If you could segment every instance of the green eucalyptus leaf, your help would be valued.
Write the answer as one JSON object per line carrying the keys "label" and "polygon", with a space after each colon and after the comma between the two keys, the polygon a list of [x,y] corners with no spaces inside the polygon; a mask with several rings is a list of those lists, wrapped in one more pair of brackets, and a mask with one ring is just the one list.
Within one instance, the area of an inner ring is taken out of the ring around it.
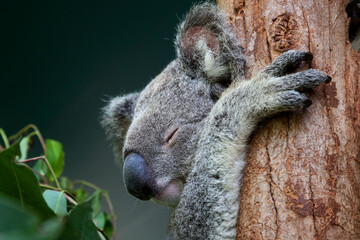
{"label": "green eucalyptus leaf", "polygon": [[37,180],[35,176],[32,171],[25,167],[24,164],[15,164],[15,157],[20,156],[20,152],[19,141],[10,147],[0,152],[0,193],[10,197],[11,198],[19,200],[23,208],[28,207],[32,211],[37,212],[42,219],[46,219],[55,216],[53,212],[47,205],[42,196],[40,188]]}
{"label": "green eucalyptus leaf", "polygon": [[112,238],[113,230],[113,225],[112,221],[110,217],[106,212],[102,211],[101,210],[101,198],[104,191],[105,190],[96,190],[88,199],[88,200],[92,200],[93,218],[94,219],[96,220],[96,224],[99,229],[103,230],[106,236],[110,239]]}
{"label": "green eucalyptus leaf", "polygon": [[54,212],[56,214],[60,216],[65,216],[67,213],[67,202],[63,191],[59,192],[60,191],[47,190],[43,192],[43,196],[47,204]]}
{"label": "green eucalyptus leaf", "polygon": [[46,145],[46,156],[50,164],[53,169],[56,176],[57,177],[59,177],[61,174],[63,170],[64,162],[64,156],[63,147],[61,143],[57,141],[49,139],[46,139],[45,143]]}
{"label": "green eucalyptus leaf", "polygon": [[101,197],[102,195],[100,190],[96,190],[90,198],[91,199],[92,199],[93,218],[96,218],[100,212],[101,208]]}
{"label": "green eucalyptus leaf", "polygon": [[96,240],[100,239],[97,229],[92,220],[92,199],[88,199],[88,200],[76,206],[71,210],[69,214],[65,219],[65,225],[62,233],[59,239],[60,240]]}
{"label": "green eucalyptus leaf", "polygon": [[100,229],[104,229],[105,224],[106,220],[105,218],[105,214],[104,212],[100,212],[95,219],[97,224],[97,227]]}
{"label": "green eucalyptus leaf", "polygon": [[19,202],[15,200],[11,201],[11,199],[5,196],[0,195],[0,210],[1,214],[0,221],[0,235],[9,232],[15,231],[18,229],[23,229],[27,230],[32,229],[35,224],[40,221],[37,215],[29,213],[28,211],[24,210],[22,206]]}
{"label": "green eucalyptus leaf", "polygon": [[102,233],[99,232],[98,234],[101,240],[109,240],[106,238],[105,237]]}
{"label": "green eucalyptus leaf", "polygon": [[[46,165],[43,160],[39,159],[41,160],[37,160],[36,164],[33,167],[33,169],[37,171],[41,174],[46,177],[47,175],[47,171],[48,173]],[[35,175],[37,180],[40,181],[40,176],[36,174]]]}
{"label": "green eucalyptus leaf", "polygon": [[[51,173],[43,159],[38,159],[40,160],[37,160],[35,165],[32,168],[37,171],[45,177],[45,179],[50,180],[50,179],[53,180]],[[37,178],[39,182],[40,178],[36,173],[36,178]]]}
{"label": "green eucalyptus leaf", "polygon": [[29,149],[29,144],[30,138],[28,137],[24,137],[20,142],[20,148],[21,156],[18,160],[18,161],[22,161],[26,159],[27,159],[27,153]]}
{"label": "green eucalyptus leaf", "polygon": [[58,237],[61,226],[61,222],[56,219],[51,219],[44,222],[41,222],[37,214],[28,210],[29,209],[24,209],[20,202],[9,198],[3,195],[0,195],[0,210],[1,214],[0,221],[0,239],[13,240],[48,240],[55,239]]}
{"label": "green eucalyptus leaf", "polygon": [[62,219],[60,218],[52,218],[43,222],[42,222],[38,228],[39,229],[38,231],[41,237],[42,237],[41,240],[51,240],[58,239],[59,236],[62,229]]}
{"label": "green eucalyptus leaf", "polygon": [[59,178],[60,185],[62,189],[64,189],[68,191],[72,191],[73,187],[73,185],[70,180],[66,177],[63,176]]}
{"label": "green eucalyptus leaf", "polygon": [[104,232],[106,236],[110,239],[112,238],[113,230],[113,222],[112,222],[110,217],[107,213],[103,212],[103,213],[105,217],[105,223],[103,229]]}
{"label": "green eucalyptus leaf", "polygon": [[86,200],[87,198],[88,200],[88,193],[82,189],[76,189],[78,190],[74,190],[73,192],[78,202],[80,203]]}

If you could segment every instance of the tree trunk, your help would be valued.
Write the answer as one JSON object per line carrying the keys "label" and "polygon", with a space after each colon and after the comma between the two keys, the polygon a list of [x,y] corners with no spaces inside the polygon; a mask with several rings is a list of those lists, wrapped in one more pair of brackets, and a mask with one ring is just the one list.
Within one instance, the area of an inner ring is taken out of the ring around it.
{"label": "tree trunk", "polygon": [[311,67],[329,74],[333,79],[331,83],[317,88],[309,93],[314,105],[303,111],[281,114],[261,124],[251,141],[247,159],[248,163],[244,174],[238,223],[238,239],[360,239],[360,80],[360,54],[354,51],[348,39],[349,20],[345,11],[348,0],[261,0],[257,1],[243,0],[218,0],[219,7],[227,12],[247,55],[247,65],[246,74],[249,78],[265,67],[283,52],[289,49],[299,49],[313,52],[314,58]]}

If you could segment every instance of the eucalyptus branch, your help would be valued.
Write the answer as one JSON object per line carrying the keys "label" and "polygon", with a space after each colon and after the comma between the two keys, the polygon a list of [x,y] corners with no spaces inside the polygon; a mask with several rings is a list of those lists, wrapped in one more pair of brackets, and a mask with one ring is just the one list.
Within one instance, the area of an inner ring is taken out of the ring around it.
{"label": "eucalyptus branch", "polygon": [[39,184],[40,187],[46,188],[51,190],[60,191],[64,191],[62,189],[48,185],[49,184]]}
{"label": "eucalyptus branch", "polygon": [[[33,137],[36,135],[40,142],[44,152],[41,156],[33,157],[21,160],[19,156],[14,161],[20,166],[24,166],[38,176],[37,186],[41,187],[41,192],[44,192],[46,189],[63,193],[67,203],[75,206],[78,205],[78,201],[76,197],[78,193],[78,190],[80,190],[79,200],[82,195],[83,186],[85,186],[96,191],[93,195],[100,200],[100,195],[105,197],[110,213],[108,216],[106,213],[106,223],[112,222],[113,227],[112,236],[108,237],[105,233],[104,229],[99,229],[99,224],[96,220],[96,218],[92,219],[96,226],[96,228],[101,239],[105,240],[116,239],[116,218],[113,207],[108,192],[89,182],[80,180],[69,182],[65,177],[63,189],[59,182],[60,181],[57,177],[53,168],[48,158],[52,154],[47,153],[46,144],[38,128],[34,124],[30,124],[8,138],[3,129],[0,128],[0,134],[5,145],[5,148],[0,144],[0,151],[7,148],[11,148],[11,144],[17,143],[24,138],[23,142],[29,143],[28,140],[32,141]],[[48,152],[54,148],[58,150],[58,146],[49,146]],[[35,169],[29,164],[37,161],[40,161],[35,165]],[[77,188],[73,188],[73,184],[82,184]],[[96,209],[101,206],[96,201]],[[29,146],[26,146],[25,151],[29,152]],[[74,191],[76,196],[72,193],[69,191]],[[39,166],[41,170],[36,170]],[[48,196],[43,196],[45,200]],[[58,217],[63,219],[63,216]],[[21,149],[22,152],[25,149]],[[54,160],[55,164],[56,160]]]}
{"label": "eucalyptus branch", "polygon": [[39,140],[42,146],[44,153],[46,153],[46,147],[45,142],[38,128],[33,124],[30,124],[28,125],[15,134],[9,137],[9,140],[14,140],[14,141],[23,134],[26,133],[29,129],[33,129]]}
{"label": "eucalyptus branch", "polygon": [[59,188],[61,188],[57,178],[47,158],[44,156],[43,159],[45,163],[50,171],[53,178],[55,182],[55,185]]}
{"label": "eucalyptus branch", "polygon": [[79,204],[70,196],[70,195],[65,192],[64,191],[64,195],[67,200],[75,206]]}
{"label": "eucalyptus branch", "polygon": [[33,137],[31,136],[37,135],[37,133],[35,131],[30,133],[26,136],[29,138]]}
{"label": "eucalyptus branch", "polygon": [[42,156],[31,158],[20,161],[17,162],[21,163],[25,163],[38,160],[43,160],[45,156],[43,154]]}

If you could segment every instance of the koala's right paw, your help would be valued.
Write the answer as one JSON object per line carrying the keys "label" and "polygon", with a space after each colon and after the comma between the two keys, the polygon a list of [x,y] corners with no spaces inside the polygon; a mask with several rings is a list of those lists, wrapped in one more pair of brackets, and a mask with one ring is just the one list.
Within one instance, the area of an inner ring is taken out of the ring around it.
{"label": "koala's right paw", "polygon": [[310,52],[304,51],[294,50],[290,50],[282,54],[272,62],[269,66],[265,68],[263,72],[268,74],[272,76],[282,76],[289,73],[299,67],[300,65],[303,61],[309,63],[311,63],[313,56]]}
{"label": "koala's right paw", "polygon": [[298,68],[303,61],[310,63],[312,59],[312,54],[308,52],[292,50],[281,55],[259,75],[260,85],[263,89],[264,93],[267,97],[267,101],[263,107],[263,114],[266,116],[279,112],[293,110],[302,107],[307,107],[311,105],[311,100],[304,94],[300,92],[307,89],[315,88],[322,83],[328,83],[331,81],[331,77],[317,70],[311,69],[295,73],[288,74]]}

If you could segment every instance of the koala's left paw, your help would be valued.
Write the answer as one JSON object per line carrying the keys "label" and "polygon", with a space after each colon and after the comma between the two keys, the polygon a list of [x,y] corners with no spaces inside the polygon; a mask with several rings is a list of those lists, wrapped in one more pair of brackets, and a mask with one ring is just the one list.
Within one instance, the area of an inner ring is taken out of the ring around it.
{"label": "koala's left paw", "polygon": [[307,62],[311,62],[312,58],[312,54],[308,52],[292,50],[281,55],[260,74],[260,85],[263,89],[264,93],[267,97],[267,101],[263,107],[263,115],[268,116],[277,112],[293,110],[302,107],[307,107],[311,105],[311,100],[309,100],[305,94],[301,93],[302,90],[314,88],[323,83],[328,83],[331,81],[331,77],[317,70],[311,69],[300,72],[288,74],[298,68],[303,61]]}

